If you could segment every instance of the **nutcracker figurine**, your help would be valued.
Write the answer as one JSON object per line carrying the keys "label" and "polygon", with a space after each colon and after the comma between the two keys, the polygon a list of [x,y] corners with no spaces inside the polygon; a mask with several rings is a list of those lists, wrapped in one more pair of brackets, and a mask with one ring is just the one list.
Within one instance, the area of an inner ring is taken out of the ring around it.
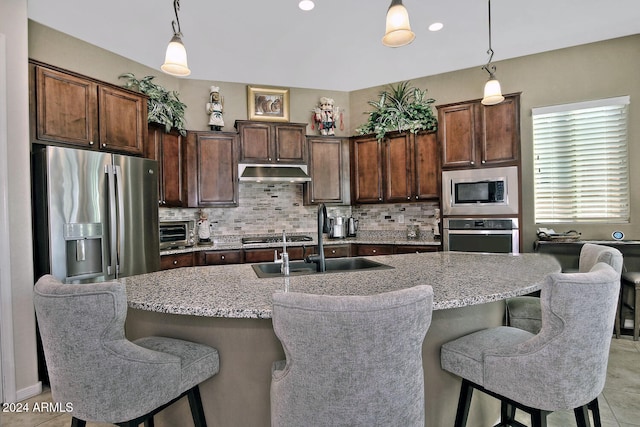
{"label": "nutcracker figurine", "polygon": [[320,131],[321,135],[335,135],[336,122],[339,121],[339,129],[344,131],[344,125],[342,119],[342,113],[340,108],[334,106],[334,101],[332,98],[321,97],[320,102],[318,107],[314,108],[312,117],[314,124],[311,129],[314,129],[316,125]]}
{"label": "nutcracker figurine", "polygon": [[223,99],[219,92],[219,87],[211,86],[210,89],[210,100],[206,105],[206,109],[210,116],[209,125],[212,131],[220,131],[224,125],[222,114],[223,108]]}

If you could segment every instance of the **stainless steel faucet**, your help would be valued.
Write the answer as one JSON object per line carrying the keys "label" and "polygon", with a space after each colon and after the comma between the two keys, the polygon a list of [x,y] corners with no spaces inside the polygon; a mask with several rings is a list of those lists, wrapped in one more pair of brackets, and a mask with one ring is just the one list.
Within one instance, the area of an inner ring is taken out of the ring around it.
{"label": "stainless steel faucet", "polygon": [[290,274],[289,257],[288,251],[287,253],[286,236],[284,229],[282,233],[283,251],[281,257],[282,264],[281,265],[281,273],[285,276],[289,276]]}
{"label": "stainless steel faucet", "polygon": [[305,262],[310,263],[315,263],[317,272],[326,272],[326,265],[323,244],[323,232],[329,232],[327,221],[327,215],[326,206],[322,203],[318,205],[317,219],[318,239],[318,253],[309,255],[305,258]]}

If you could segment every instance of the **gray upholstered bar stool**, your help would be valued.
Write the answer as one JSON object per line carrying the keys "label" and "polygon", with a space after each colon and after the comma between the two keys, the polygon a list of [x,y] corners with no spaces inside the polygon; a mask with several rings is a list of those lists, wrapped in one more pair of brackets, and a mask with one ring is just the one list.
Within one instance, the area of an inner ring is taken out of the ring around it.
{"label": "gray upholstered bar stool", "polygon": [[[630,308],[633,315],[633,340],[638,341],[640,333],[640,272],[626,272],[622,274],[621,281],[621,290],[616,319],[616,336],[620,335],[621,322],[623,321],[622,317],[624,316],[625,308]],[[629,298],[630,292],[633,297]]]}
{"label": "gray upholstered bar stool", "polygon": [[465,426],[474,388],[502,400],[501,426],[512,425],[517,407],[531,414],[533,426],[545,426],[547,413],[559,410],[574,410],[577,426],[590,426],[588,409],[592,409],[595,426],[601,425],[597,398],[604,388],[612,332],[618,299],[620,274],[608,264],[598,262],[589,273],[549,274],[541,290],[542,328],[537,335],[517,328],[505,326],[478,331],[444,344],[441,351],[441,367],[463,379],[456,417],[455,427]]}
{"label": "gray upholstered bar stool", "polygon": [[[518,296],[506,300],[507,317],[508,325],[536,334],[540,331],[542,320],[541,316],[540,299],[534,296]],[[608,246],[586,243],[581,247],[579,262],[579,272],[588,272],[597,262],[604,262],[610,265],[619,273],[623,270],[623,257],[620,251],[614,248]],[[617,337],[620,332],[616,329]]]}
{"label": "gray upholstered bar stool", "polygon": [[153,426],[153,415],[184,396],[188,397],[195,426],[200,427],[206,426],[198,385],[218,372],[219,366],[218,352],[213,348],[192,342],[162,337],[147,337],[131,342],[124,337],[124,326],[127,310],[125,285],[115,282],[84,284],[63,284],[50,275],[44,275],[35,285],[34,303],[50,380],[52,396],[55,401],[73,405],[72,426],[84,426],[87,421],[112,423],[122,426],[137,426],[143,422],[148,426]]}
{"label": "gray upholstered bar stool", "polygon": [[273,327],[284,348],[286,361],[276,362],[273,367],[271,389],[271,427],[312,426],[384,426],[423,427],[425,422],[424,403],[424,377],[422,359],[422,344],[431,322],[433,293],[431,286],[418,286],[412,288],[369,296],[330,296],[280,292],[273,295]]}

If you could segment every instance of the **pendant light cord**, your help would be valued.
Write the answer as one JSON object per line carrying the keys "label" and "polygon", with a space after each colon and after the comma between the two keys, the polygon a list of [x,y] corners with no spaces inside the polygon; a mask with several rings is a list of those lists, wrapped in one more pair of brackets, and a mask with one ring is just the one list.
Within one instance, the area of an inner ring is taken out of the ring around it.
{"label": "pendant light cord", "polygon": [[[175,21],[172,21],[172,26],[174,33],[175,36],[182,37],[182,36],[179,19],[178,14],[178,12],[180,8],[180,1],[178,0],[174,0],[174,11],[176,19]],[[177,26],[177,31],[176,28],[176,24]]]}
{"label": "pendant light cord", "polygon": [[487,52],[490,55],[487,64],[482,67],[485,71],[489,72],[490,78],[494,78],[494,74],[496,70],[495,65],[491,64],[492,59],[494,54],[492,47],[491,28],[491,0],[488,0],[488,16],[489,44],[489,48]]}

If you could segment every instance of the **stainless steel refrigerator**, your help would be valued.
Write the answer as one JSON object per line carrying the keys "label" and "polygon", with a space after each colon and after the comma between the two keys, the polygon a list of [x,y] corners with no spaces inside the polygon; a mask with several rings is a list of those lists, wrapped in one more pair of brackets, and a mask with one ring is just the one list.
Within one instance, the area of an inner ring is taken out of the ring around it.
{"label": "stainless steel refrigerator", "polygon": [[33,159],[34,261],[37,277],[49,273],[65,283],[77,283],[97,282],[160,270],[157,185],[157,161],[115,154],[50,146],[34,147]]}

